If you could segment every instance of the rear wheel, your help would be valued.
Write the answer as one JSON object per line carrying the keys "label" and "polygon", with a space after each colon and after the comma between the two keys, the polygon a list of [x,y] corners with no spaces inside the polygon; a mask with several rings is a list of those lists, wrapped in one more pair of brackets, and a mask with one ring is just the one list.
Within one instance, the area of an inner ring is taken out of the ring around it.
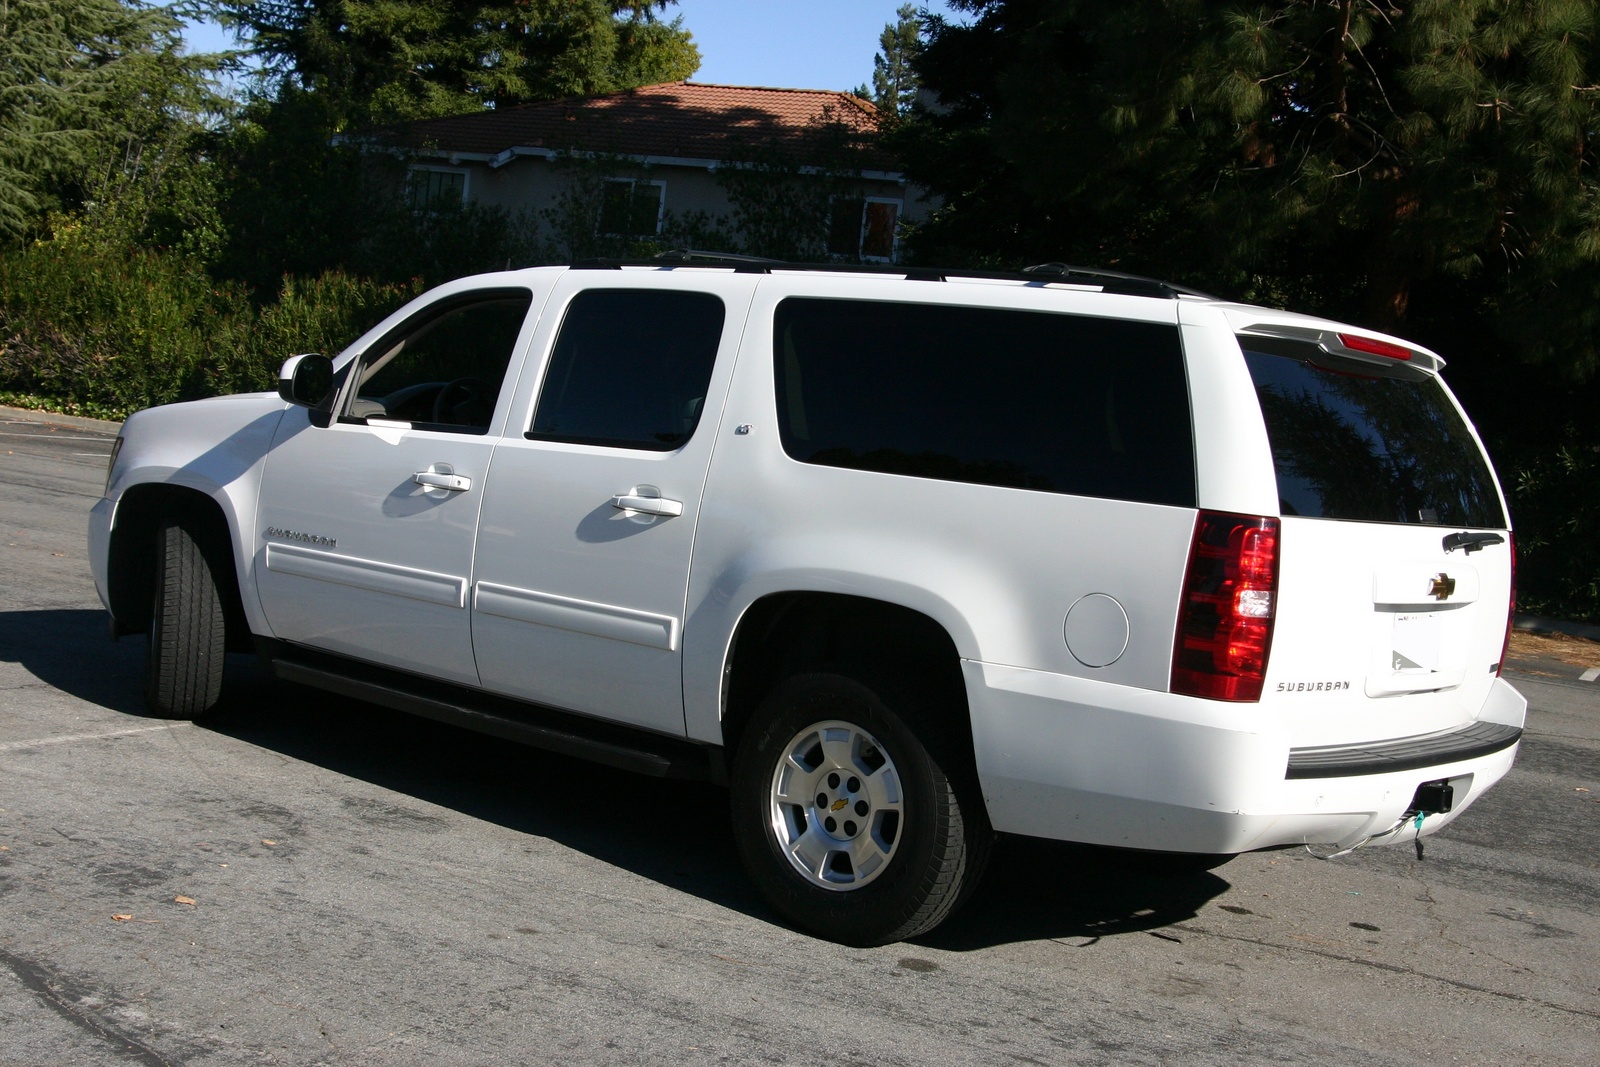
{"label": "rear wheel", "polygon": [[790,922],[821,936],[855,945],[887,944],[927,931],[946,919],[981,874],[992,834],[974,791],[963,787],[954,751],[936,722],[912,715],[928,709],[847,677],[811,673],[786,680],[763,702],[747,729],[735,760],[732,787],[735,836],[747,871],[769,902]]}
{"label": "rear wheel", "polygon": [[220,696],[225,655],[224,605],[213,570],[195,530],[179,519],[166,522],[156,534],[155,578],[146,666],[146,702],[152,713],[166,718],[193,719],[212,709]]}

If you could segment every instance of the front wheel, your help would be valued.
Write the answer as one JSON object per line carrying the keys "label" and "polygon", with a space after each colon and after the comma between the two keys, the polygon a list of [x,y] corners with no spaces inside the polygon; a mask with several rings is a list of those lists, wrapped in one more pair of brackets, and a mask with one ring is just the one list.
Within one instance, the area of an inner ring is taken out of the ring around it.
{"label": "front wheel", "polygon": [[194,719],[210,710],[220,697],[225,656],[225,613],[214,571],[195,532],[185,523],[176,520],[165,523],[156,533],[155,579],[146,666],[146,703],[152,713],[165,718]]}
{"label": "front wheel", "polygon": [[964,786],[947,726],[920,704],[840,675],[814,674],[786,679],[758,708],[736,755],[731,786],[735,837],[746,869],[767,900],[793,924],[826,938],[861,946],[885,944],[928,931],[948,917],[981,874],[992,834],[975,792]]}

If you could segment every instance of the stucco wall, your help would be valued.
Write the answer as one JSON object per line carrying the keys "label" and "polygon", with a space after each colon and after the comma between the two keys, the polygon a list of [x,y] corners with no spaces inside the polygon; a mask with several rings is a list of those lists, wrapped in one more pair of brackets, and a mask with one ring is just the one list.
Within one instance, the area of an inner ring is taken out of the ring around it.
{"label": "stucco wall", "polygon": [[[514,211],[527,209],[537,213],[555,207],[563,190],[575,180],[573,171],[557,162],[535,156],[523,156],[497,167],[475,161],[450,164],[444,161],[418,160],[415,167],[466,173],[465,199]],[[598,162],[584,165],[589,182],[609,177],[640,179],[664,183],[664,210],[680,217],[699,211],[732,225],[732,205],[714,172],[705,167],[668,164],[641,165],[619,160],[614,168]],[[901,226],[919,222],[928,212],[919,192],[902,181],[863,179],[857,184],[862,197],[899,201]]]}

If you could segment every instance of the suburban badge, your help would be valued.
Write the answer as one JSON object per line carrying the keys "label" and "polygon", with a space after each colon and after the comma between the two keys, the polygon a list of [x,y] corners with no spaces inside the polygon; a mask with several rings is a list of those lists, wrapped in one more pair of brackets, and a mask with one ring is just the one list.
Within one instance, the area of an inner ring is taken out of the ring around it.
{"label": "suburban badge", "polygon": [[280,539],[332,548],[337,546],[337,539],[317,534],[275,527],[268,527],[265,531],[265,536],[270,539]]}

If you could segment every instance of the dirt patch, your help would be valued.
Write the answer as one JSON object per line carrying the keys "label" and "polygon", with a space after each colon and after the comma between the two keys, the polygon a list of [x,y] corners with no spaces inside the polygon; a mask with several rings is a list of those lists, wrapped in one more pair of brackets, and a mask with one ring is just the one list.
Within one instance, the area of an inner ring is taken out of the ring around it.
{"label": "dirt patch", "polygon": [[1600,668],[1600,642],[1558,633],[1538,634],[1514,630],[1511,637],[1510,650],[1512,656],[1521,657],[1554,659],[1570,664],[1587,668]]}

